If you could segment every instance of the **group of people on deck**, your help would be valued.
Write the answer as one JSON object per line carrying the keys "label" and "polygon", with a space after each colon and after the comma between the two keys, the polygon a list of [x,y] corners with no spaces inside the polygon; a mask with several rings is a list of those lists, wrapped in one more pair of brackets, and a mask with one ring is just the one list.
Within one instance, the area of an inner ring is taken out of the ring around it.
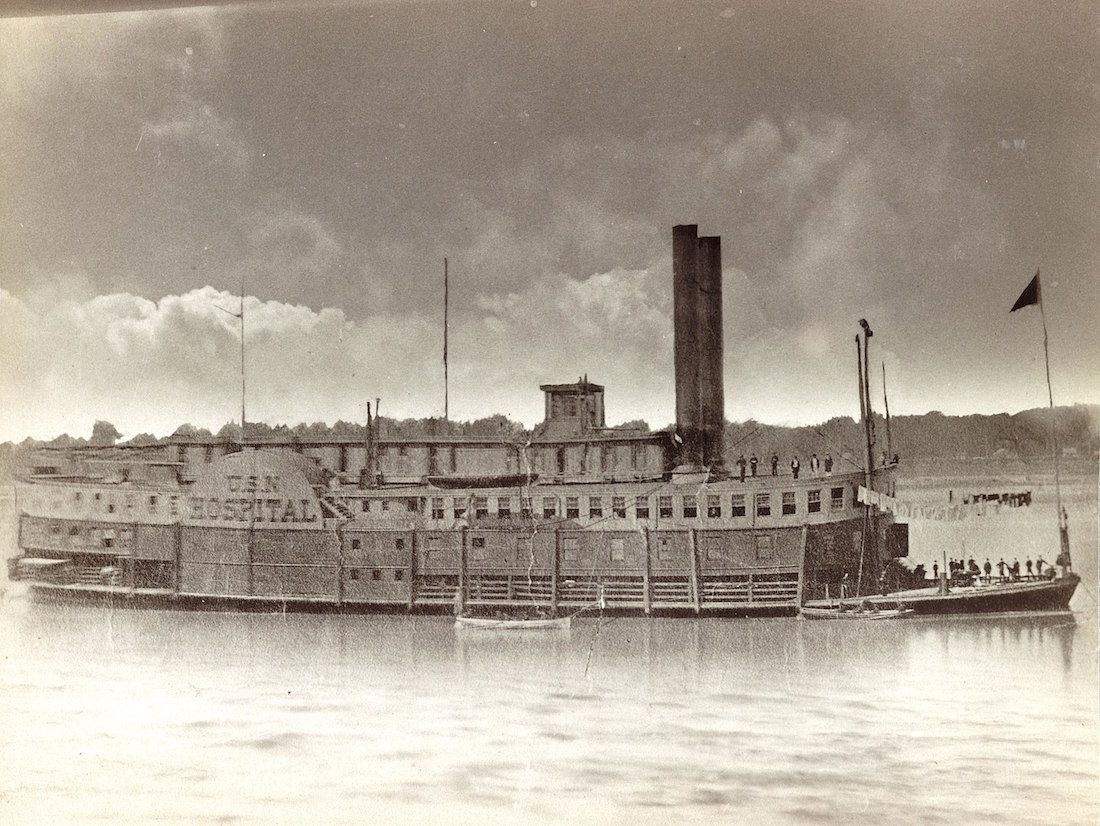
{"label": "group of people on deck", "polygon": [[[833,469],[833,458],[828,452],[822,461],[814,452],[809,461],[810,474],[814,476],[819,476],[823,473],[827,476],[831,476]],[[754,452],[747,461],[743,453],[736,462],[739,472],[740,481],[744,481],[746,477],[746,468],[748,468],[752,477],[757,477],[760,461]],[[790,461],[790,470],[794,479],[798,479],[801,471],[801,464],[799,458],[796,454]],[[771,476],[779,476],[779,464],[780,460],[777,454],[773,454],[770,459]]]}
{"label": "group of people on deck", "polygon": [[[973,582],[993,582],[993,567],[997,569],[999,580],[1016,581],[1023,579],[1053,579],[1056,570],[1040,556],[1034,563],[1031,558],[1027,558],[1024,564],[1025,576],[1021,576],[1021,562],[1015,557],[1012,563],[1007,563],[1003,558],[994,566],[988,557],[980,568],[973,558],[966,560],[953,558],[949,560],[947,573],[950,580],[969,580]],[[934,562],[932,566],[933,579],[938,581],[940,577],[940,567],[938,562]]]}

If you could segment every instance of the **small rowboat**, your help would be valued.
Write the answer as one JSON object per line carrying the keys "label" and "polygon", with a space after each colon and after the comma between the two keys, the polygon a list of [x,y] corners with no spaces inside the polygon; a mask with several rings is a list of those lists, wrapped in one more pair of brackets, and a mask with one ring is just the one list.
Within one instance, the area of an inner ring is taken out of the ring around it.
{"label": "small rowboat", "polygon": [[533,630],[566,629],[570,627],[571,617],[534,618],[482,617],[460,615],[455,618],[455,627],[461,627],[481,629]]}
{"label": "small rowboat", "polygon": [[883,620],[903,618],[915,614],[915,610],[901,607],[894,609],[873,609],[843,608],[838,606],[830,608],[802,607],[801,616],[811,619],[834,620]]}

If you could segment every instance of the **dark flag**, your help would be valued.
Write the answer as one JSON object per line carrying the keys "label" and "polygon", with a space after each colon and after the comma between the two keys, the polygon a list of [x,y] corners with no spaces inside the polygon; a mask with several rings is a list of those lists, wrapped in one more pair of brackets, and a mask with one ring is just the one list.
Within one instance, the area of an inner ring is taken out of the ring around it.
{"label": "dark flag", "polygon": [[1025,307],[1041,303],[1041,292],[1039,272],[1037,270],[1036,274],[1022,292],[1009,312],[1013,312]]}

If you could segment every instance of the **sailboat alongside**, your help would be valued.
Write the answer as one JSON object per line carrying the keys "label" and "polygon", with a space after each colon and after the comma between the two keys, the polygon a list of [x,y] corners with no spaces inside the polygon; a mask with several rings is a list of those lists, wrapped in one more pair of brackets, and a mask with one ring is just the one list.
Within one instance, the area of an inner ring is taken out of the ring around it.
{"label": "sailboat alongside", "polygon": [[[1060,573],[1052,567],[1049,574],[1026,578],[968,576],[961,582],[949,584],[946,561],[940,580],[935,587],[905,589],[877,594],[862,594],[858,584],[854,598],[808,600],[803,606],[802,615],[819,616],[838,615],[855,609],[884,610],[903,604],[915,614],[938,615],[1050,612],[1066,612],[1081,578],[1072,572],[1067,513],[1062,504],[1059,454],[1052,423],[1050,442],[1055,484],[1055,503],[1058,525],[1059,552],[1055,560]],[[1049,339],[1043,306],[1040,276],[1038,270],[1011,308],[1011,313],[1029,306],[1038,306],[1042,323],[1048,402],[1052,412],[1054,407],[1050,376]],[[891,497],[876,493],[869,477],[867,487],[860,490],[859,497],[870,511],[873,503],[892,503]],[[865,328],[864,346],[869,331]]]}

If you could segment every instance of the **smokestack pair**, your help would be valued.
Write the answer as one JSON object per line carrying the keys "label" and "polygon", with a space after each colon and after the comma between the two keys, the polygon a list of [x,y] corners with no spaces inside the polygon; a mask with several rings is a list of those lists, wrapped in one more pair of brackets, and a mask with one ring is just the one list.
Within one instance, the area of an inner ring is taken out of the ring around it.
{"label": "smokestack pair", "polygon": [[698,225],[677,225],[673,229],[674,350],[677,431],[682,441],[678,465],[696,468],[722,469],[723,464],[724,405],[721,240],[719,236],[697,237]]}

